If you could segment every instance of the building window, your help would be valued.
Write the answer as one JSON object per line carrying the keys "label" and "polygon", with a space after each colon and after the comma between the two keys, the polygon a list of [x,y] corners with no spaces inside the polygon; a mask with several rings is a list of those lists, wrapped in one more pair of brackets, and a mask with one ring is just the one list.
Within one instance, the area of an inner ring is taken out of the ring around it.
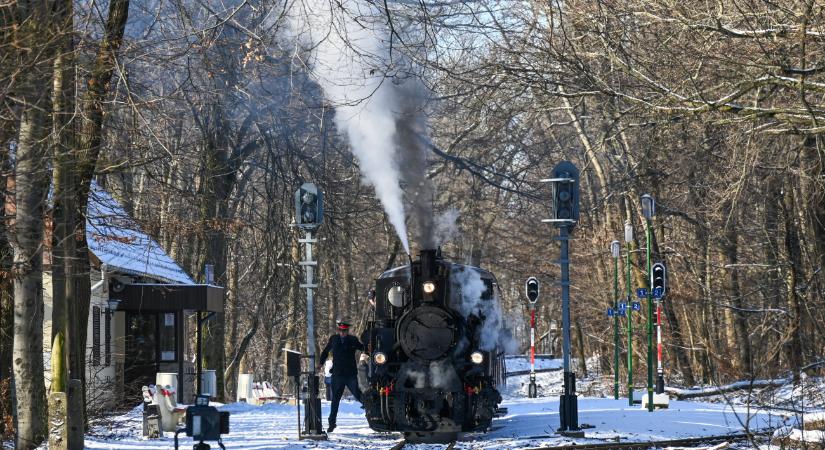
{"label": "building window", "polygon": [[160,343],[160,362],[169,362],[176,361],[176,343],[177,338],[176,327],[176,313],[162,313],[161,315],[159,339]]}
{"label": "building window", "polygon": [[111,311],[105,315],[104,322],[104,328],[105,332],[104,337],[104,344],[105,366],[111,366],[111,327],[112,317],[115,312]]}
{"label": "building window", "polygon": [[100,349],[101,341],[100,337],[101,331],[101,308],[97,306],[94,306],[92,312],[92,333],[93,337],[92,352],[92,366],[100,366],[101,354]]}

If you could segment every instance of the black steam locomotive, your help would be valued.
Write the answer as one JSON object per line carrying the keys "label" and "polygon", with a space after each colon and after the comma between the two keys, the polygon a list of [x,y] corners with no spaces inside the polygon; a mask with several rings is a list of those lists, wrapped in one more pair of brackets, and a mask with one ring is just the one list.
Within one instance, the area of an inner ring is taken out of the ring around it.
{"label": "black steam locomotive", "polygon": [[363,393],[364,407],[370,427],[377,431],[402,431],[408,441],[444,442],[454,440],[459,432],[487,430],[502,398],[496,387],[501,378],[501,352],[497,340],[502,327],[501,319],[493,320],[490,313],[498,310],[498,288],[494,275],[480,268],[452,263],[443,259],[439,250],[423,250],[418,261],[385,272],[376,280],[374,317],[368,323],[363,339],[370,357],[366,376],[369,386]]}

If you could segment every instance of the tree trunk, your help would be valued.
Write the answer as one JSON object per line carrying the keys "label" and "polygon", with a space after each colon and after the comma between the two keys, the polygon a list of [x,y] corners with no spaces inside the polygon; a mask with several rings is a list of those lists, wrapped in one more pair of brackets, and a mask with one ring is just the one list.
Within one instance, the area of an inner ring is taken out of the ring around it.
{"label": "tree trunk", "polygon": [[585,353],[584,335],[580,319],[576,318],[574,322],[576,330],[575,329],[576,336],[575,343],[578,356],[578,377],[581,378],[587,377],[586,352]]}
{"label": "tree trunk", "polygon": [[[725,263],[728,267],[727,273],[728,277],[728,296],[730,304],[727,309],[731,318],[733,329],[734,344],[731,348],[738,358],[736,366],[747,378],[753,374],[751,347],[746,315],[743,310],[744,306],[739,278],[738,257],[738,234],[734,225],[736,221],[731,218],[733,222],[726,228],[722,247]],[[730,210],[729,207],[722,210]]]}
{"label": "tree trunk", "polygon": [[52,278],[52,314],[51,345],[52,355],[51,362],[52,392],[66,392],[68,380],[68,352],[65,346],[74,344],[67,341],[73,333],[69,329],[68,312],[70,307],[66,298],[66,284],[65,261],[74,255],[74,234],[69,221],[72,212],[66,210],[73,207],[72,186],[74,167],[71,163],[75,142],[73,127],[75,79],[73,31],[73,4],[71,0],[59,1],[56,16],[61,33],[59,37],[61,44],[54,61],[54,71],[52,105],[52,155],[54,160],[53,181],[52,234],[51,238],[52,248],[51,268]]}
{"label": "tree trunk", "polygon": [[[0,223],[0,440],[10,436],[14,431],[12,427],[6,428],[6,424],[11,424],[13,415],[11,388],[13,334],[14,312],[14,296],[12,272],[13,262],[13,251],[9,242],[10,232],[9,222],[4,218]],[[5,139],[0,139],[0,169],[0,185],[9,191],[13,190],[13,180],[10,176],[10,164],[8,146],[5,145]],[[13,212],[6,210],[6,204],[13,202],[3,194],[0,198],[0,217],[5,217]]]}
{"label": "tree trunk", "polygon": [[16,155],[17,159],[15,205],[16,209],[13,239],[15,276],[14,289],[14,336],[13,353],[16,402],[16,449],[31,449],[39,446],[46,436],[46,399],[44,382],[43,349],[43,301],[42,244],[44,236],[44,217],[46,200],[49,184],[46,140],[49,133],[44,125],[45,119],[47,83],[48,77],[34,75],[26,87],[28,104],[24,107]]}
{"label": "tree trunk", "polygon": [[800,378],[800,371],[803,360],[803,342],[801,332],[802,310],[800,294],[798,289],[802,281],[800,272],[802,265],[801,245],[799,239],[799,233],[795,219],[794,193],[795,185],[794,181],[789,174],[784,187],[784,194],[782,200],[782,210],[785,228],[784,242],[789,264],[787,276],[786,302],[790,315],[785,334],[787,341],[785,348],[786,361],[793,372],[794,382],[798,382]]}
{"label": "tree trunk", "polygon": [[[86,350],[87,328],[91,297],[89,248],[86,237],[86,210],[92,180],[100,153],[102,140],[102,129],[105,111],[104,102],[108,93],[111,79],[116,67],[116,56],[121,46],[128,17],[129,0],[112,0],[109,4],[108,16],[103,35],[88,82],[88,88],[83,99],[81,115],[83,119],[78,150],[68,165],[75,168],[68,173],[71,178],[65,187],[72,204],[65,204],[67,232],[76,239],[68,244],[67,252],[73,252],[74,257],[65,259],[66,287],[65,293],[68,306],[68,320],[67,339],[69,350],[69,378],[81,380],[81,397],[86,398]],[[85,424],[85,404],[84,400],[84,420]]]}

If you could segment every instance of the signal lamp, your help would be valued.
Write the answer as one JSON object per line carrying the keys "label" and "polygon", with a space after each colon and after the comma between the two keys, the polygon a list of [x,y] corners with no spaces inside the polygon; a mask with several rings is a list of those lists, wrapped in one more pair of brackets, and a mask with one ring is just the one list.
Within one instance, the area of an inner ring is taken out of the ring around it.
{"label": "signal lamp", "polygon": [[378,364],[381,365],[385,363],[387,358],[385,354],[381,352],[376,352],[373,357],[374,361]]}
{"label": "signal lamp", "polygon": [[482,353],[478,351],[474,351],[470,356],[471,361],[475,364],[480,364],[484,361],[484,357]]}
{"label": "signal lamp", "polygon": [[432,294],[435,290],[436,288],[435,283],[431,282],[432,281],[428,281],[422,284],[422,286],[424,293],[428,294]]}

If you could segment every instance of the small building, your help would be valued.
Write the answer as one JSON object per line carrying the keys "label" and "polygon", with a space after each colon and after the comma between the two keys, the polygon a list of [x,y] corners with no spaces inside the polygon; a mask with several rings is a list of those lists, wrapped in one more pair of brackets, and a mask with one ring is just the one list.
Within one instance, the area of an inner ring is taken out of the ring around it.
{"label": "small building", "polygon": [[[221,287],[196,283],[160,246],[153,238],[146,234],[111,195],[93,182],[90,191],[87,212],[87,239],[90,252],[91,301],[87,333],[87,405],[108,407],[125,402],[134,403],[140,399],[142,386],[154,384],[158,373],[168,374],[165,379],[184,380],[178,392],[178,402],[190,402],[194,391],[194,352],[187,343],[195,336],[196,315],[202,311],[222,311],[224,291]],[[50,364],[52,296],[51,272],[47,269],[44,273],[44,356],[49,384]]]}

